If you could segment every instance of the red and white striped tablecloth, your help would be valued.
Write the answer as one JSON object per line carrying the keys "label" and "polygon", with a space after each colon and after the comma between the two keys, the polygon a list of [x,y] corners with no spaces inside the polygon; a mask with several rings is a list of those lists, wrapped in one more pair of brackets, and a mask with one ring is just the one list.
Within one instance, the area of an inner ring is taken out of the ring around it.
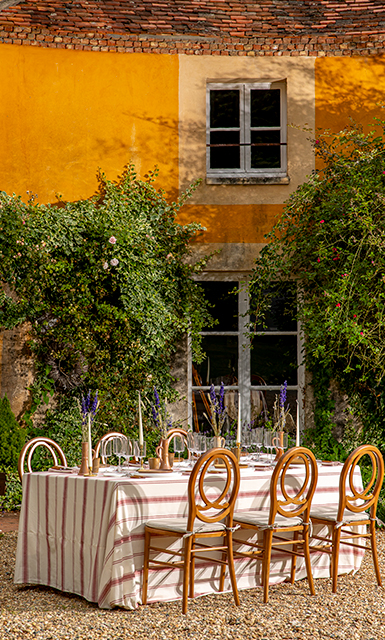
{"label": "red and white striped tablecloth", "polygon": [[[179,473],[134,479],[130,478],[85,477],[46,472],[24,474],[23,479],[23,497],[19,528],[15,576],[15,584],[39,584],[80,595],[103,608],[119,607],[136,608],[141,602],[141,589],[144,543],[144,523],[153,519],[187,516],[187,492],[188,476]],[[271,471],[259,471],[243,468],[236,510],[268,509]],[[150,572],[148,602],[179,600],[182,594],[182,577],[179,570],[160,569]],[[338,504],[338,486],[341,467],[321,467],[313,505]],[[217,568],[196,562],[195,596],[218,592],[219,581]],[[251,563],[240,558],[235,560],[238,589],[250,588],[260,584],[260,563]],[[362,551],[344,546],[340,556],[339,573],[345,573],[359,569],[363,555]],[[272,557],[270,583],[284,581],[289,572],[289,557]],[[316,578],[329,576],[329,558],[327,554],[313,554],[312,559],[313,574]],[[302,559],[298,559],[297,579],[302,579],[306,575]],[[297,468],[291,482],[300,480],[302,470]],[[221,481],[214,475],[210,480],[214,485]],[[164,539],[167,545],[175,544],[172,539]],[[232,590],[228,581],[224,589]]]}

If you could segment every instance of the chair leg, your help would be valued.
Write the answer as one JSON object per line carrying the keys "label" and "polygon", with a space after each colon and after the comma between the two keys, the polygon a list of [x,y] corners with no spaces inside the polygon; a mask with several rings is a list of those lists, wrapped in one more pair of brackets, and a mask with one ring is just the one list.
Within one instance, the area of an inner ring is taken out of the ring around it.
{"label": "chair leg", "polygon": [[382,587],[382,582],[381,577],[378,560],[377,547],[375,531],[375,521],[372,520],[370,523],[370,532],[371,538],[370,536],[372,555],[374,568],[378,585]]}
{"label": "chair leg", "polygon": [[[220,580],[219,591],[223,593],[224,588],[224,584],[226,571],[226,565],[222,563],[221,567]],[[229,564],[228,552],[223,551],[221,555],[222,555],[222,562],[226,562]]]}
{"label": "chair leg", "polygon": [[142,597],[142,603],[145,605],[147,602],[148,580],[149,563],[150,547],[151,535],[148,530],[145,530],[145,542],[144,555],[143,574]]}
{"label": "chair leg", "polygon": [[190,536],[184,539],[184,566],[183,589],[182,613],[185,614],[187,613],[188,596],[188,592],[190,572],[191,557],[192,541],[193,543],[192,536]]}
{"label": "chair leg", "polygon": [[195,546],[195,539],[192,537],[193,538],[191,548],[191,553],[190,570],[189,591],[189,598],[194,598],[194,590],[195,568],[195,556],[194,552]]}
{"label": "chair leg", "polygon": [[311,595],[315,595],[314,583],[312,573],[310,554],[309,543],[309,526],[305,524],[303,533],[304,543],[303,548],[304,546],[305,566],[306,564],[307,577],[309,585]]}
{"label": "chair leg", "polygon": [[[297,556],[293,554],[292,559],[291,566],[291,570],[290,583],[294,585],[296,570]],[[299,532],[295,531],[293,535],[293,540],[298,540],[298,536]],[[297,549],[297,545],[295,543],[293,546],[293,553],[296,553]]]}
{"label": "chair leg", "polygon": [[339,561],[340,539],[341,537],[341,527],[333,527],[333,540],[332,545],[331,566],[332,588],[332,592],[336,593],[337,591],[338,567]]}
{"label": "chair leg", "polygon": [[272,544],[273,532],[272,530],[264,530],[264,543],[262,576],[263,586],[263,602],[266,603],[268,602],[269,583],[270,568],[270,564]]}
{"label": "chair leg", "polygon": [[[227,546],[227,560],[229,568],[230,579],[231,581],[234,599],[236,606],[240,606],[240,602],[236,580],[234,563],[233,548],[232,532],[228,531],[226,536]],[[224,579],[224,574],[225,566],[222,566],[223,572],[223,581]],[[221,578],[222,581],[222,575]],[[222,588],[223,591],[223,585]]]}

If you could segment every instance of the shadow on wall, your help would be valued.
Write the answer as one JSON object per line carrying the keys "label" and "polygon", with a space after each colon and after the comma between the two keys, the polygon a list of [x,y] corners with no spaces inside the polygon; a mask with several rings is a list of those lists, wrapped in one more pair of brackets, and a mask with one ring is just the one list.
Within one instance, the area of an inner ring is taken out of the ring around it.
{"label": "shadow on wall", "polygon": [[355,58],[321,58],[316,60],[316,127],[322,129],[330,128],[334,133],[349,125],[351,119],[363,125],[365,129],[373,129],[375,124],[373,118],[385,118],[384,108],[385,104],[385,59],[380,57],[368,58],[362,56]]}

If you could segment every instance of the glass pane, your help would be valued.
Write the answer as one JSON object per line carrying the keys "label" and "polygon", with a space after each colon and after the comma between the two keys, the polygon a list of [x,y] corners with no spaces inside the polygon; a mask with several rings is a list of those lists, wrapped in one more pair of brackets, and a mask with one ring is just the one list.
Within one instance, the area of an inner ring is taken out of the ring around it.
{"label": "glass pane", "polygon": [[210,128],[225,128],[240,127],[240,104],[239,90],[210,90]]}
{"label": "glass pane", "polygon": [[224,282],[217,282],[202,282],[198,283],[203,287],[207,299],[213,307],[210,310],[211,315],[218,320],[218,324],[208,329],[204,327],[204,331],[220,332],[225,331],[238,331],[238,294],[233,291],[238,288],[238,281]]}
{"label": "glass pane", "polygon": [[[296,309],[296,289],[295,285],[286,285],[286,287],[279,290],[272,300],[269,312],[267,314],[264,324],[260,323],[255,326],[256,331],[297,331],[297,321],[295,317]],[[251,315],[251,321],[255,323],[255,316]],[[251,297],[250,306],[253,309],[253,300]]]}
{"label": "glass pane", "polygon": [[[204,414],[209,415],[210,408],[207,397],[207,391],[193,391],[192,396],[193,429],[206,433],[209,437],[213,435],[212,429],[209,422]],[[224,403],[227,409],[227,415],[221,433],[225,437],[229,430],[230,424],[237,419],[238,411],[238,392],[225,391]],[[219,389],[217,389],[217,396],[219,392]]]}
{"label": "glass pane", "polygon": [[251,351],[251,385],[258,385],[265,384],[268,385],[281,385],[286,379],[289,385],[297,385],[297,336],[273,336],[264,335],[253,337],[253,347]]}
{"label": "glass pane", "polygon": [[220,385],[222,381],[226,386],[237,384],[238,376],[238,337],[234,336],[204,336],[202,340],[202,347],[207,357],[202,363],[198,365],[194,363],[192,369],[193,378],[192,382],[193,386],[205,386],[213,384]]}
{"label": "glass pane", "polygon": [[[274,404],[278,395],[278,399],[280,391],[256,390],[252,389],[250,393],[251,407],[251,419],[254,427],[264,427],[266,420],[272,420],[273,416]],[[297,406],[296,402],[297,396],[297,391],[287,391],[287,401],[285,406],[290,409],[291,418],[287,418],[286,429],[289,434],[295,437],[297,413]]]}
{"label": "glass pane", "polygon": [[251,146],[251,168],[280,168],[281,164],[280,131],[251,131],[251,144],[263,145],[265,146]]}
{"label": "glass pane", "polygon": [[250,113],[251,123],[251,127],[277,127],[281,126],[280,117],[280,89],[271,89],[269,90],[251,90],[250,103],[251,115]]}
{"label": "glass pane", "polygon": [[240,168],[240,148],[239,144],[240,140],[240,135],[239,131],[212,131],[210,135],[210,145],[231,145],[227,146],[210,147],[210,168]]}

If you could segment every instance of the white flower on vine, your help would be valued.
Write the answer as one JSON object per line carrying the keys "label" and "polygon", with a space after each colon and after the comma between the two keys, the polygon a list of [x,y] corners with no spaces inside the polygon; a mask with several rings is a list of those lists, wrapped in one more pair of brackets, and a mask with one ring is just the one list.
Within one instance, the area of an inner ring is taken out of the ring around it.
{"label": "white flower on vine", "polygon": [[103,267],[103,269],[106,269],[104,270],[108,269],[108,262],[104,262]]}
{"label": "white flower on vine", "polygon": [[112,258],[110,262],[111,266],[117,266],[119,264],[119,260],[115,258]]}

